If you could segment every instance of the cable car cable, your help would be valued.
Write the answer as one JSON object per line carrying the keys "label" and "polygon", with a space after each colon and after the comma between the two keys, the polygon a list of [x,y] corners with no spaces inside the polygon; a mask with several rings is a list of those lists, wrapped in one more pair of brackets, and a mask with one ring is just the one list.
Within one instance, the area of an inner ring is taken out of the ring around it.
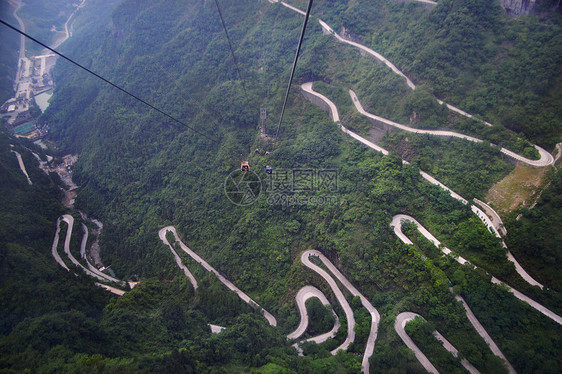
{"label": "cable car cable", "polygon": [[237,59],[235,55],[234,51],[224,20],[222,13],[222,11],[219,5],[218,0],[214,0],[215,4],[216,5],[221,22],[224,31],[227,39],[232,57],[234,61],[235,66],[238,76],[241,81],[243,88],[243,89],[249,104],[249,98],[246,89],[244,81],[241,75]]}
{"label": "cable car cable", "polygon": [[107,79],[82,65],[52,48],[13,26],[1,19],[0,22],[1,23],[52,52],[89,73],[94,76],[117,89],[130,96],[147,106],[177,123],[185,127],[193,132],[206,138],[216,143],[220,143],[217,139],[195,129],[187,124],[155,106]]}
{"label": "cable car cable", "polygon": [[294,60],[289,81],[288,84],[284,101],[281,112],[280,118],[275,136],[277,139],[279,131],[283,118],[285,109],[289,94],[297,63],[305,32],[311,9],[314,0],[309,0],[304,22],[302,28],[297,49]]}

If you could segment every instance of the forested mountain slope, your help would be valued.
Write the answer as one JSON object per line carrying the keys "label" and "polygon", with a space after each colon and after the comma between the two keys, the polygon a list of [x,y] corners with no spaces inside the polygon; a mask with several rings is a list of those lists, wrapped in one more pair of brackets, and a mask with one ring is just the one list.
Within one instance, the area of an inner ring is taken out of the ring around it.
{"label": "forested mountain slope", "polygon": [[[0,31],[0,37],[3,42],[0,46],[0,72],[2,72],[0,83],[0,102],[3,102],[10,98],[13,94],[13,81],[16,75],[18,58],[19,37],[18,34],[13,31],[3,27]],[[11,15],[13,8],[7,3],[3,1],[0,5],[0,12],[5,20],[15,25],[17,24],[17,20]]]}
{"label": "forested mountain slope", "polygon": [[[411,310],[427,318],[482,372],[505,372],[503,365],[472,327],[449,287],[462,294],[518,372],[558,372],[562,367],[560,326],[514,298],[507,290],[489,283],[489,275],[444,258],[427,241],[408,230],[416,245],[400,243],[389,224],[396,213],[411,214],[450,248],[560,314],[559,292],[532,287],[518,277],[500,242],[467,207],[419,176],[418,165],[439,171],[440,165],[456,163],[459,152],[447,150],[452,143],[413,139],[412,149],[420,153],[421,161],[407,165],[395,154],[384,156],[364,148],[345,136],[331,119],[299,93],[297,83],[320,80],[341,107],[352,108],[341,94],[343,87],[355,88],[381,115],[408,119],[410,106],[434,94],[516,131],[495,130],[508,140],[522,129],[528,138],[550,147],[556,142],[560,67],[558,14],[547,20],[525,19],[518,24],[502,15],[500,7],[483,0],[441,1],[432,11],[417,4],[380,1],[316,2],[313,14],[386,54],[425,88],[412,92],[383,67],[323,34],[316,18],[311,19],[279,138],[274,142],[258,134],[259,107],[268,108],[267,132],[274,133],[303,17],[278,3],[219,0],[237,62],[236,67],[214,2],[194,0],[124,0],[109,14],[101,0],[89,0],[65,49],[69,56],[206,135],[201,137],[62,60],[55,67],[56,92],[41,121],[51,125],[51,137],[64,152],[80,153],[73,177],[80,188],[76,205],[105,224],[100,239],[103,258],[122,279],[140,278],[140,284],[120,298],[111,299],[84,277],[74,278],[46,255],[61,207],[46,217],[40,242],[28,246],[44,250],[45,273],[68,284],[74,298],[92,294],[89,306],[68,298],[68,312],[53,306],[29,316],[26,326],[15,321],[2,330],[0,368],[7,370],[129,372],[359,372],[369,332],[369,315],[359,300],[346,293],[356,318],[356,341],[334,357],[329,352],[345,341],[345,328],[322,346],[305,346],[305,357],[299,357],[285,337],[299,325],[294,296],[303,285],[313,284],[326,294],[345,327],[344,313],[324,281],[300,263],[301,252],[315,248],[329,258],[379,311],[381,319],[370,372],[423,372],[423,368],[394,332],[393,323],[398,313]],[[189,247],[276,317],[279,325],[275,329],[191,259],[182,259],[201,283],[195,291],[158,235],[159,229],[172,224]],[[288,204],[271,199],[265,165],[278,170],[337,170],[337,189],[318,188],[311,191],[288,191],[290,197],[334,198],[325,204]],[[488,143],[480,146],[463,145],[463,155],[478,158],[478,181],[462,178],[464,168],[452,168],[443,173],[465,193],[477,194],[509,172],[511,166]],[[225,178],[246,159],[262,180],[262,192],[250,206],[234,206],[224,193]],[[457,372],[461,365],[439,346],[427,354],[442,372]],[[537,71],[529,80],[517,77],[511,87],[503,85],[505,65],[515,71],[528,67]],[[420,105],[420,115],[430,123],[449,117],[439,107]],[[539,125],[519,126],[501,113],[508,108],[525,112],[516,121],[545,118]],[[527,40],[541,40],[544,48],[529,49],[527,58],[516,57],[526,50],[517,38],[525,26]],[[417,345],[434,343],[430,328],[416,328]],[[368,124],[351,113],[345,123],[368,132]],[[503,43],[510,43],[504,65],[495,63]],[[210,334],[208,322],[228,328],[222,334]],[[15,182],[18,172],[14,165],[5,170]],[[59,330],[72,332],[54,340],[49,337]],[[475,123],[466,122],[470,131],[483,132]],[[12,189],[29,189],[22,181]],[[516,36],[500,36],[511,29]],[[401,141],[387,136],[387,144]],[[15,309],[14,298],[5,303]],[[18,281],[30,287],[26,277]],[[491,101],[492,91],[500,98]]]}
{"label": "forested mountain slope", "polygon": [[498,1],[475,0],[471,1],[439,0],[439,5],[429,11],[417,2],[402,3],[361,0],[349,0],[346,6],[338,1],[318,2],[316,10],[337,31],[343,28],[352,38],[356,38],[390,59],[417,84],[426,84],[436,96],[471,113],[480,115],[489,121],[526,134],[532,140],[551,148],[560,140],[560,126],[557,120],[560,116],[561,91],[560,86],[562,49],[560,9],[540,19],[536,16],[513,19],[506,16]]}

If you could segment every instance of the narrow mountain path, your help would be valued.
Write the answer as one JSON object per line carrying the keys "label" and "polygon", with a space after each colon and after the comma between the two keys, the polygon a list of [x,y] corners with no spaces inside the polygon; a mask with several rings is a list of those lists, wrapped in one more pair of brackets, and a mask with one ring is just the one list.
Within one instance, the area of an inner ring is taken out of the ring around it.
{"label": "narrow mountain path", "polygon": [[[396,332],[408,347],[410,349],[414,352],[417,359],[428,372],[437,374],[440,373],[436,369],[408,335],[405,330],[405,327],[408,322],[416,318],[424,318],[418,314],[410,312],[403,312],[397,316],[394,327]],[[446,350],[450,352],[454,357],[458,357],[458,350],[437,331],[434,331],[433,334],[440,342]],[[463,358],[460,362],[466,370],[473,374],[478,374],[479,372],[469,361]]]}
{"label": "narrow mountain path", "polygon": [[[274,316],[264,309],[247,295],[239,289],[231,282],[223,276],[215,269],[188,247],[180,239],[174,226],[166,226],[159,231],[159,237],[165,245],[169,246],[175,257],[179,258],[171,245],[166,238],[166,233],[171,232],[174,236],[175,240],[179,244],[183,251],[200,264],[208,271],[212,273],[229,289],[234,292],[244,301],[248,304],[260,310],[271,326],[277,326],[277,322]],[[182,267],[185,272],[188,268]]]}

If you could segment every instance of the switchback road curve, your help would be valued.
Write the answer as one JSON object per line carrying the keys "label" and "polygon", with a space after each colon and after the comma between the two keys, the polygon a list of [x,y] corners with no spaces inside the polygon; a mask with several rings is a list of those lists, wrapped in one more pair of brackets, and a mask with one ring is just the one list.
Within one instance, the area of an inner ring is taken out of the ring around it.
{"label": "switchback road curve", "polygon": [[[301,87],[306,96],[315,104],[326,110],[328,110],[332,119],[336,122],[342,131],[370,148],[380,152],[385,155],[390,154],[387,150],[367,140],[346,128],[340,121],[338,110],[333,102],[323,95],[313,90],[311,81],[302,85]],[[424,171],[420,170],[420,175],[429,182],[449,192],[452,197],[464,204],[469,204],[469,202],[461,196]],[[543,285],[530,276],[517,261],[508,250],[508,260],[514,263],[517,272],[523,279],[532,285],[538,286],[542,289]],[[493,220],[489,217],[479,208],[475,204],[470,204],[471,209],[485,225],[488,229],[494,225]],[[402,160],[403,164],[408,164],[406,160]],[[501,237],[496,230],[495,235]]]}
{"label": "switchback road curve", "polygon": [[[325,295],[320,290],[313,286],[308,285],[300,289],[296,295],[295,299],[300,316],[300,322],[297,328],[287,336],[287,339],[291,340],[300,338],[305,332],[309,324],[309,319],[306,307],[306,301],[312,298],[317,298],[325,306],[331,306]],[[329,339],[334,338],[340,326],[339,318],[336,313],[332,309],[332,313],[335,319],[333,328],[328,332],[305,340],[294,344],[295,348],[301,353],[298,344],[305,342],[314,342],[318,344],[322,343]]]}
{"label": "switchback road curve", "polygon": [[[404,78],[408,87],[413,90],[416,88],[415,84],[401,71],[391,62],[379,53],[363,45],[346,39],[342,37],[337,33],[323,20],[319,19],[319,22],[324,32],[333,35],[339,41],[350,45],[368,54],[386,65],[396,74]],[[531,166],[538,167],[545,167],[554,163],[554,159],[550,153],[538,146],[534,145],[535,149],[540,153],[540,160],[530,160],[513,152],[506,149],[502,148],[503,153],[517,160],[525,163]],[[445,105],[451,110],[459,114],[468,118],[473,118],[473,115],[466,112],[449,104]],[[297,8],[290,5],[284,2],[281,2],[282,5],[302,15],[306,14]],[[482,141],[475,138],[462,135],[465,139],[473,141]],[[451,134],[441,136],[454,136],[459,137],[456,132],[444,131]],[[421,2],[435,5],[435,2],[423,0]],[[481,121],[488,126],[493,126],[490,122]],[[444,104],[442,100],[436,99],[440,104]],[[279,1],[270,0],[271,3],[276,3]],[[383,121],[389,121],[385,119]]]}
{"label": "switchback road curve", "polygon": [[[379,116],[369,113],[365,111],[353,89],[348,91],[356,108],[361,114],[367,117],[404,131],[420,134],[425,134],[444,137],[453,137],[479,143],[484,142],[480,139],[451,131],[439,130],[426,130],[414,128],[394,122]],[[545,167],[554,163],[554,159],[552,155],[540,147],[535,146],[541,157],[539,160],[531,160],[517,154],[503,147],[499,150],[506,155],[516,160],[535,167]]]}
{"label": "switchback road curve", "polygon": [[340,349],[346,349],[354,339],[355,335],[354,327],[355,323],[352,310],[333,278],[328,274],[323,269],[311,262],[310,257],[317,257],[322,263],[347,290],[354,296],[359,297],[363,306],[367,309],[371,316],[371,327],[365,348],[365,352],[362,361],[363,371],[369,373],[369,360],[374,351],[375,342],[377,337],[378,326],[380,322],[380,314],[368,300],[349,281],[320,251],[314,250],[306,250],[301,256],[301,262],[307,267],[316,272],[326,280],[332,289],[345,312],[348,323],[348,337],[343,344],[332,352],[333,355]]}
{"label": "switchback road curve", "polygon": [[[52,246],[52,255],[57,263],[69,272],[70,270],[58,253],[57,249],[59,240],[60,226],[61,221],[67,222],[67,231],[64,244],[64,251],[69,259],[75,266],[80,268],[84,273],[101,281],[108,282],[113,282],[122,283],[120,281],[99,271],[100,270],[93,271],[84,267],[72,254],[70,250],[70,242],[74,223],[74,219],[70,214],[65,214],[57,219],[57,226]],[[106,289],[111,292],[120,296],[125,292],[122,290],[96,282],[95,284]],[[85,240],[83,240],[81,245],[85,246]]]}

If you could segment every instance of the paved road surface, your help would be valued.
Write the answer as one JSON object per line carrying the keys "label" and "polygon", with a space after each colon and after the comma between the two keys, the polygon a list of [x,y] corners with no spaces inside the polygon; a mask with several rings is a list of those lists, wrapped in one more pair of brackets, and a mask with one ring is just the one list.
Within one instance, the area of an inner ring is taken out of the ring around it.
{"label": "paved road surface", "polygon": [[433,5],[437,5],[437,2],[429,0],[413,0],[413,1],[422,3],[427,4]]}
{"label": "paved road surface", "polygon": [[[405,330],[405,325],[410,321],[418,317],[423,319],[424,318],[415,313],[407,312],[403,312],[397,316],[394,327],[396,332],[408,347],[410,349],[414,352],[416,357],[425,369],[431,373],[439,373],[437,370],[426,357],[407,334]],[[458,357],[458,350],[437,331],[434,331],[433,335],[437,338],[446,350],[448,350],[454,357]],[[462,358],[461,363],[466,370],[473,374],[477,374],[480,372],[467,360]]]}
{"label": "paved road surface", "polygon": [[86,2],[86,0],[82,0],[82,1],[71,14],[65,23],[64,27],[65,29],[65,37],[55,42],[51,47],[51,48],[55,49],[57,48],[68,39],[72,37],[72,33],[69,29],[69,23],[73,17],[74,17],[78,10],[84,7]]}
{"label": "paved road surface", "polygon": [[500,216],[498,214],[492,207],[482,201],[478,199],[474,198],[473,200],[482,208],[491,219],[492,224],[496,232],[496,236],[499,237],[507,235],[507,231]]}
{"label": "paved road surface", "polygon": [[338,300],[344,309],[348,323],[348,337],[342,345],[331,352],[334,354],[340,349],[347,349],[348,345],[354,340],[355,334],[354,330],[355,322],[352,309],[346,301],[334,280],[321,268],[317,266],[310,261],[310,256],[318,257],[324,265],[353,296],[359,297],[363,306],[367,309],[371,316],[371,329],[367,341],[365,351],[362,362],[363,372],[369,373],[369,360],[373,353],[380,319],[380,314],[368,300],[365,296],[361,294],[337,268],[320,252],[316,250],[307,250],[301,256],[301,262],[306,266],[320,274],[329,284],[334,291]]}
{"label": "paved road surface", "polygon": [[404,312],[399,314],[396,318],[394,326],[395,330],[399,336],[409,349],[413,351],[415,355],[418,360],[427,371],[431,373],[437,374],[439,373],[433,365],[421,351],[405,331],[405,327],[406,323],[414,319],[420,315],[409,312]]}
{"label": "paved road surface", "polygon": [[29,185],[32,185],[32,181],[30,179],[25,167],[25,165],[22,159],[21,154],[16,151],[12,151],[14,150],[10,151],[13,152],[15,154],[18,161],[19,166],[22,172],[25,176],[27,179]]}
{"label": "paved road surface", "polygon": [[[337,108],[333,102],[323,95],[313,90],[311,81],[302,85],[301,87],[305,94],[311,95],[317,99],[320,99],[323,103],[327,105],[331,114],[331,118],[337,123],[342,131],[369,147],[388,156],[388,151],[354,133],[341,124],[339,114]],[[451,196],[464,204],[469,204],[469,202],[461,196],[424,171],[420,170],[420,175],[429,182],[449,192]],[[536,285],[542,288],[542,285],[535,280],[525,271],[511,254],[508,250],[508,260],[514,263],[516,270],[522,278],[532,285]],[[475,205],[471,205],[471,209],[483,222],[488,230],[493,225],[493,221],[488,215]],[[409,162],[402,160],[403,163],[407,164]],[[358,101],[355,95],[354,101]]]}
{"label": "paved road surface", "polygon": [[382,62],[392,70],[396,74],[404,78],[407,84],[411,89],[415,89],[416,87],[412,81],[404,74],[393,64],[382,55],[367,47],[355,42],[350,41],[344,38],[339,35],[327,24],[322,20],[319,19],[319,22],[323,29],[334,36],[340,41],[351,45],[373,56],[377,59]]}
{"label": "paved road surface", "polygon": [[[330,303],[322,292],[313,286],[305,286],[300,289],[296,296],[296,301],[300,316],[300,323],[296,330],[287,336],[288,340],[297,339],[307,330],[309,319],[306,307],[306,301],[311,298],[317,297],[323,305],[328,306]],[[333,328],[327,332],[293,344],[293,345],[301,357],[303,352],[299,345],[306,342],[314,342],[319,345],[327,340],[334,338],[341,325],[339,321],[339,318],[336,313],[332,310],[335,320]]]}
{"label": "paved road surface", "polygon": [[[385,64],[396,74],[404,78],[408,86],[412,89],[416,88],[415,84],[401,71],[391,62],[379,53],[361,44],[345,39],[338,34],[323,20],[319,19],[319,22],[324,31],[334,36],[338,40],[353,46],[374,57]],[[531,160],[517,154],[504,148],[500,149],[503,153],[519,161],[535,167],[542,167],[550,165],[554,163],[554,159],[551,154],[539,146],[534,146],[540,154],[540,160]],[[478,139],[448,131],[432,131],[433,135],[460,137],[471,141],[482,142]],[[449,109],[468,118],[473,118],[472,115],[447,103],[446,105]],[[305,14],[304,12],[288,4],[281,2],[284,6],[290,9],[301,14]],[[416,0],[418,1],[430,4],[436,4],[432,1],[424,0]],[[489,126],[494,126],[490,123],[483,120],[483,123]],[[384,122],[389,120],[378,117],[378,119]],[[427,133],[426,130],[418,130],[422,133]],[[441,105],[444,101],[436,99]],[[274,3],[279,1],[269,0]],[[442,134],[437,134],[441,132]]]}
{"label": "paved road surface", "polygon": [[[19,27],[21,31],[26,32],[25,25],[23,21],[19,16],[17,13],[19,9],[23,6],[23,2],[20,0],[16,2],[16,7],[13,12],[14,19],[15,17],[18,22],[19,26]],[[19,59],[25,58],[25,36],[21,35],[20,38],[20,44]],[[18,72],[19,74],[19,69]]]}
{"label": "paved road surface", "polygon": [[488,345],[490,349],[494,354],[502,359],[507,367],[510,374],[516,374],[516,372],[505,356],[481,324],[472,311],[464,299],[459,295],[455,293],[455,297],[457,301],[461,302],[465,310],[466,315],[470,322],[478,333],[485,341]]}
{"label": "paved road surface", "polygon": [[[335,36],[337,40],[355,47],[372,56],[386,65],[396,74],[404,78],[409,88],[414,89],[416,88],[415,84],[401,71],[391,62],[382,55],[372,49],[360,44],[346,39],[337,34],[333,29],[322,20],[318,20],[322,27],[326,32]],[[474,116],[452,105],[445,103],[448,109],[468,118],[472,118]],[[435,5],[435,2],[428,0],[414,0],[420,2]],[[534,147],[541,153],[541,158],[543,157],[542,153],[547,151],[537,146]],[[481,121],[488,126],[492,126],[494,125],[486,121]],[[436,99],[441,105],[444,104],[443,100]]]}
{"label": "paved road surface", "polygon": [[159,237],[165,244],[169,246],[173,253],[177,255],[166,238],[166,233],[171,231],[182,250],[185,252],[208,271],[216,275],[219,280],[229,289],[234,292],[244,301],[250,305],[259,309],[272,327],[278,325],[275,317],[268,312],[223,276],[215,269],[182,242],[178,235],[174,226],[166,226],[159,231]]}
{"label": "paved road surface", "polygon": [[[365,116],[384,123],[390,126],[409,132],[421,134],[426,134],[445,137],[453,137],[479,143],[484,142],[480,139],[451,131],[441,130],[428,130],[418,129],[394,122],[379,116],[366,112],[353,90],[349,90],[350,95],[355,106],[358,111]],[[535,148],[539,151],[541,158],[538,160],[531,160],[517,154],[505,148],[501,148],[501,152],[510,157],[534,167],[544,167],[553,164],[554,159],[550,153],[535,145]]]}
{"label": "paved road surface", "polygon": [[210,324],[208,324],[211,330],[211,333],[213,333],[217,334],[222,332],[222,331],[226,329],[226,327]]}
{"label": "paved road surface", "polygon": [[[294,331],[287,336],[288,340],[297,339],[302,336],[308,327],[309,321],[308,313],[306,307],[306,301],[311,298],[318,298],[324,306],[329,306],[330,304],[324,294],[318,288],[308,285],[310,286],[305,286],[299,290],[295,298],[300,315],[300,324]],[[334,337],[340,325],[338,317],[333,310],[332,312],[335,318],[334,328],[326,334],[323,334],[321,340],[316,337],[309,339],[319,343],[323,342],[330,338]]]}
{"label": "paved road surface", "polygon": [[[60,226],[61,216],[57,219],[55,236],[54,238],[52,248],[52,255],[58,264],[62,267],[68,271],[69,271],[69,269],[62,259],[58,253],[57,249],[59,240]],[[67,236],[70,234],[67,229]]]}
{"label": "paved road surface", "polygon": [[89,232],[87,226],[82,222],[83,235],[81,245],[81,258],[85,260],[90,271],[110,282],[121,283],[122,281],[104,273],[90,263],[86,254],[86,248]]}
{"label": "paved road surface", "polygon": [[[334,356],[339,350],[346,350],[355,338],[355,333],[354,329],[355,325],[355,321],[352,309],[342,292],[333,278],[323,269],[310,261],[310,256],[316,256],[324,263],[323,259],[326,258],[319,251],[311,250],[302,253],[301,258],[303,265],[318,273],[329,285],[345,313],[347,322],[347,336],[344,342],[338,347],[331,352]],[[326,259],[328,263],[330,261]]]}
{"label": "paved road surface", "polygon": [[116,295],[121,296],[125,294],[125,291],[108,285],[96,282],[95,285],[99,286]]}
{"label": "paved road surface", "polygon": [[[311,81],[300,86],[305,93],[315,96],[329,106],[332,119],[337,123],[342,131],[362,143],[368,147],[385,155],[390,153],[385,149],[351,131],[341,124],[339,114],[337,108],[333,102],[323,95],[313,90]],[[449,192],[452,197],[460,201],[464,204],[468,204],[468,201],[456,193],[433,177],[425,172],[420,170],[421,176],[429,182]],[[403,164],[408,164],[408,161],[402,160]]]}
{"label": "paved road surface", "polygon": [[[401,226],[403,222],[409,222],[414,223],[417,227],[419,232],[429,240],[445,254],[454,256],[455,260],[463,265],[468,263],[476,268],[476,266],[465,259],[455,254],[449,249],[444,246],[440,247],[440,242],[416,220],[410,216],[401,214],[399,214],[394,216],[390,225],[393,227],[396,234],[405,244],[413,244],[402,232]],[[529,305],[549,318],[562,325],[562,317],[558,315],[542,305],[503,282],[492,276],[491,282],[503,286],[516,297]]]}
{"label": "paved road surface", "polygon": [[[340,118],[337,108],[333,102],[323,95],[313,90],[311,81],[300,86],[303,91],[321,100],[328,105],[333,121],[338,123]],[[470,203],[461,196],[424,171],[420,170],[422,177],[431,183],[440,187],[449,192],[451,196],[464,204]],[[514,263],[517,272],[523,279],[532,285],[538,286],[542,289],[543,285],[538,282],[534,279],[526,272],[508,250],[508,260]],[[388,151],[365,139],[349,130],[340,123],[339,125],[341,130],[367,146],[386,155],[388,154]],[[493,220],[477,206],[471,204],[471,209],[484,223],[488,231],[493,224]],[[378,120],[382,120],[388,123],[395,123],[380,117],[372,115],[364,111],[357,97],[351,89],[350,94],[358,110],[363,114],[369,116]],[[445,131],[432,131],[435,133],[453,133]],[[412,129],[403,125],[395,124],[408,129]],[[466,136],[472,140],[479,141],[478,139]],[[407,163],[404,159],[402,163]],[[423,131],[427,132],[427,130],[418,130]],[[548,156],[552,157],[549,153]]]}
{"label": "paved road surface", "polygon": [[[64,250],[71,262],[82,269],[88,275],[99,279],[103,281],[108,281],[108,276],[104,274],[101,276],[87,269],[78,262],[70,252],[70,243],[74,221],[74,218],[70,215],[63,215],[57,219],[55,235],[52,246],[52,254],[57,263],[62,267],[68,271],[70,270],[59,255],[57,250],[59,239],[61,221],[65,221],[67,224],[67,231],[64,244]],[[120,296],[124,294],[124,291],[107,285],[96,282],[96,285],[104,288],[110,292]]]}
{"label": "paved road surface", "polygon": [[[482,207],[485,211],[487,217],[490,217],[490,224],[495,228],[494,233],[497,237],[501,239],[503,237],[500,235],[506,235],[507,231],[504,226],[503,222],[499,216],[496,211],[487,204],[477,199],[473,200]],[[518,274],[526,281],[530,284],[539,287],[543,290],[544,285],[537,281],[524,270],[524,269],[515,258],[511,252],[507,250],[507,257],[509,261],[513,263]],[[503,247],[507,249],[506,243],[502,240]]]}
{"label": "paved road surface", "polygon": [[164,242],[165,245],[168,245],[172,253],[177,264],[184,272],[184,273],[189,280],[195,290],[199,287],[197,281],[193,275],[189,270],[183,263],[181,259],[173,247],[168,241],[165,235],[167,231],[163,232],[164,231],[160,230],[159,235],[160,239]]}
{"label": "paved road surface", "polygon": [[[503,359],[511,373],[515,373],[515,371],[503,354],[475,316],[468,305],[460,295],[455,295],[456,299],[462,303],[465,309],[467,317],[475,329],[479,334],[487,343],[494,354]],[[401,227],[403,221],[407,221],[416,224],[419,231],[438,248],[441,243],[421,225],[416,220],[409,216],[400,214],[393,217],[391,224],[394,228],[395,233],[403,243],[411,245],[413,244],[409,238],[402,232]],[[461,257],[457,257],[457,261],[462,264],[466,264],[468,261]],[[451,254],[452,252],[447,247],[442,247],[441,250],[446,254]]]}
{"label": "paved road surface", "polygon": [[71,261],[74,265],[80,268],[88,275],[99,279],[103,281],[107,281],[108,276],[104,274],[100,275],[97,273],[85,268],[73,255],[70,250],[70,243],[73,226],[74,222],[74,218],[68,214],[62,215],[62,220],[65,221],[68,225],[67,233],[64,244],[64,250],[67,256]]}

